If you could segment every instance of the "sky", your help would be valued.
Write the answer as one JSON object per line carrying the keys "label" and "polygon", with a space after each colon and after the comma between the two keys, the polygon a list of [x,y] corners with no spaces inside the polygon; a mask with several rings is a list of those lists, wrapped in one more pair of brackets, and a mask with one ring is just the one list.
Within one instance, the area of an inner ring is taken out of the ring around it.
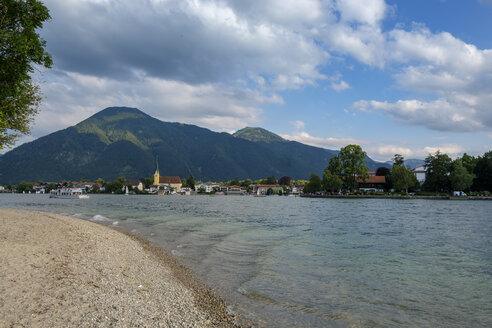
{"label": "sky", "polygon": [[73,125],[107,107],[114,106],[135,107],[160,120],[195,124],[216,131],[231,133],[246,126],[262,127],[287,139],[330,149],[338,149],[352,143],[359,144],[374,160],[387,161],[397,152],[407,158],[424,158],[438,149],[454,158],[463,154],[481,155],[492,147],[492,0],[262,0],[258,1],[224,0],[44,0],[53,18],[40,31],[55,62],[51,70],[40,69],[33,78],[40,84],[44,99],[32,128],[32,136],[22,138],[18,144]]}

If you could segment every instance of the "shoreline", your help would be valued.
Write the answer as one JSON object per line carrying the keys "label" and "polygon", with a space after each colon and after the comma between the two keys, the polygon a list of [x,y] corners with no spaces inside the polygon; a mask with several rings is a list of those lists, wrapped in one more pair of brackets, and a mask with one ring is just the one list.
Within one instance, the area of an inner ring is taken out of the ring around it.
{"label": "shoreline", "polygon": [[465,197],[445,196],[415,196],[403,195],[399,196],[393,195],[300,195],[300,197],[307,198],[334,198],[357,199],[403,199],[408,200],[413,199],[436,200],[492,200],[492,197],[484,196],[469,196]]}
{"label": "shoreline", "polygon": [[172,255],[161,249],[153,246],[145,239],[115,228],[82,219],[44,212],[0,207],[0,326],[78,327],[111,326],[202,327],[240,327],[235,322],[237,318],[228,312],[225,302],[210,289],[196,280],[191,270],[179,263]]}

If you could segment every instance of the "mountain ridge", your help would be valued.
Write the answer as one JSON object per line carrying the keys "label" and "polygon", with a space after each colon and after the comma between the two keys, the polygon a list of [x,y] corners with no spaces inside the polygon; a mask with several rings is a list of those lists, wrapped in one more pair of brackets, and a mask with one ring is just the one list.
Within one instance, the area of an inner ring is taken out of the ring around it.
{"label": "mountain ridge", "polygon": [[[162,175],[174,175],[187,178],[191,173],[196,179],[222,181],[238,178],[262,178],[273,175],[279,177],[286,175],[296,179],[307,179],[311,173],[320,174],[327,165],[330,158],[336,155],[338,151],[319,148],[284,139],[264,129],[261,135],[250,140],[225,133],[218,133],[198,126],[180,123],[163,122],[135,108],[123,107],[108,107],[75,125],[55,132],[20,146],[0,156],[0,184],[17,183],[22,180],[29,181],[53,181],[103,178],[105,180],[113,180],[121,176],[128,178],[139,178],[151,176],[155,169],[155,156],[159,157],[159,169]],[[385,165],[368,159],[368,163],[371,169]]]}

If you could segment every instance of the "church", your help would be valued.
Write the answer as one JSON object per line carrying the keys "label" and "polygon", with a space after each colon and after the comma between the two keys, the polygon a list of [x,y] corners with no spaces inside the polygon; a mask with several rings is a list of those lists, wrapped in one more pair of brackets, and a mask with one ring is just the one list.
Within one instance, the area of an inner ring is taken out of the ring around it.
{"label": "church", "polygon": [[172,188],[177,191],[180,191],[182,188],[182,183],[180,177],[176,176],[160,176],[158,167],[158,163],[156,160],[156,170],[153,176],[154,180],[153,184],[156,186],[168,186]]}

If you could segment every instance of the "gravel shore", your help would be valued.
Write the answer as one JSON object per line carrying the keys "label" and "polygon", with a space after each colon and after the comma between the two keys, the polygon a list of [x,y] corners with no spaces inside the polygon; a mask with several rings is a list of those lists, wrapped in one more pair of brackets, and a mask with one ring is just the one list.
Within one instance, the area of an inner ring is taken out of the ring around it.
{"label": "gravel shore", "polygon": [[0,327],[228,327],[235,326],[233,317],[228,314],[224,302],[210,290],[197,283],[188,269],[180,265],[168,254],[135,237],[96,223],[49,213],[0,208]]}

